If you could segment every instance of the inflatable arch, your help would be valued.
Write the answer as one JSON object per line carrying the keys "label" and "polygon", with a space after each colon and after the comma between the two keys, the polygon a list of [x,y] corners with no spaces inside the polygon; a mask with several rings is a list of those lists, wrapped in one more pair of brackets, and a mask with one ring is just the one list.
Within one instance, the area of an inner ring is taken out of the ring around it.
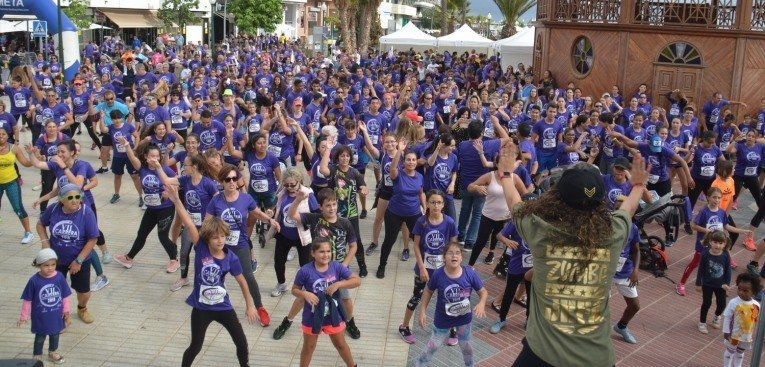
{"label": "inflatable arch", "polygon": [[59,40],[58,35],[60,31],[63,42],[63,60],[61,60],[63,72],[66,80],[72,80],[79,69],[80,65],[80,61],[79,42],[77,32],[77,28],[65,14],[61,12],[61,30],[58,26],[58,20],[57,7],[53,0],[0,0],[0,18],[6,14],[23,15],[31,15],[40,20],[47,21],[48,32],[53,38],[57,45]]}

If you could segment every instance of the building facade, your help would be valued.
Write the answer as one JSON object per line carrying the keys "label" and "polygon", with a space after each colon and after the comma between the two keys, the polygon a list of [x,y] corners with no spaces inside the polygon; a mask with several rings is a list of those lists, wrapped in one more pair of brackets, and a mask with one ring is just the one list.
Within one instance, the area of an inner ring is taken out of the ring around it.
{"label": "building facade", "polygon": [[749,113],[760,107],[760,101],[765,95],[760,86],[765,79],[765,0],[538,0],[533,68],[539,72],[550,69],[559,84],[565,85],[571,80],[587,94],[593,95],[611,90],[612,85],[620,86],[625,96],[631,96],[641,84],[646,84],[656,104],[667,106],[664,96],[669,91],[680,89],[697,108],[709,100],[714,92],[721,92],[725,98],[747,102]]}

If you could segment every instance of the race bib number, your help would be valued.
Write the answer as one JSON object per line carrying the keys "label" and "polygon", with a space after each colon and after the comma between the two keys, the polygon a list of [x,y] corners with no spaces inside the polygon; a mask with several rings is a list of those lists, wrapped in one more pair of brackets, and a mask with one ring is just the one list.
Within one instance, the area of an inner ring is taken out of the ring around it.
{"label": "race bib number", "polygon": [[224,302],[226,294],[227,294],[226,289],[220,286],[213,286],[201,285],[200,288],[199,298],[198,301],[203,304],[210,305],[215,305]]}
{"label": "race bib number", "polygon": [[723,230],[724,228],[723,224],[719,222],[714,222],[712,223],[707,223],[706,228],[706,229],[710,231]]}
{"label": "race bib number", "polygon": [[715,166],[702,166],[700,170],[702,176],[707,177],[713,177],[715,173]]}
{"label": "race bib number", "polygon": [[745,170],[744,175],[747,176],[755,176],[757,172],[757,168],[759,167],[746,167]]}
{"label": "race bib number", "polygon": [[261,126],[259,123],[255,122],[249,124],[248,129],[250,133],[256,133],[260,131],[261,130]]}
{"label": "race bib number", "polygon": [[427,130],[431,130],[435,128],[435,121],[424,121],[424,128]]}
{"label": "race bib number", "polygon": [[426,254],[428,253],[424,254],[424,261],[426,269],[437,269],[443,266],[444,262],[442,254],[434,255],[436,254]]}
{"label": "race bib number", "polygon": [[239,243],[240,231],[238,230],[231,230],[229,234],[226,238],[226,245],[231,246],[235,246]]}
{"label": "race bib number", "polygon": [[370,135],[370,139],[373,145],[374,145],[378,144],[379,138],[379,136],[375,135]]}
{"label": "race bib number", "polygon": [[651,184],[656,184],[659,180],[659,175],[650,174],[649,177],[648,182]]}
{"label": "race bib number", "polygon": [[494,128],[492,127],[486,127],[484,131],[484,136],[488,138],[493,138],[494,136]]}
{"label": "race bib number", "polygon": [[281,155],[282,148],[278,146],[274,145],[269,145],[268,147],[268,151],[275,155],[275,156],[280,157]]}
{"label": "race bib number", "polygon": [[160,194],[156,193],[152,194],[144,194],[144,203],[148,206],[157,206],[161,205],[161,199]]}
{"label": "race bib number", "polygon": [[385,175],[384,178],[384,182],[385,186],[391,187],[393,186],[393,182],[390,176],[389,175]]}
{"label": "race bib number", "polygon": [[85,115],[76,115],[75,118],[75,122],[80,123],[84,122],[87,117],[87,114],[83,114]]}
{"label": "race bib number", "polygon": [[627,260],[627,258],[625,257],[620,257],[618,260],[617,266],[616,268],[616,272],[620,272],[623,268]]}
{"label": "race bib number", "polygon": [[172,124],[176,124],[177,125],[183,123],[183,120],[181,115],[173,115],[171,119]]}
{"label": "race bib number", "polygon": [[269,188],[268,181],[266,180],[253,180],[251,185],[253,190],[258,193],[260,193],[267,192]]}
{"label": "race bib number", "polygon": [[468,314],[470,312],[470,308],[471,304],[469,299],[465,299],[457,302],[447,303],[445,305],[445,311],[448,316],[456,317]]}
{"label": "race bib number", "polygon": [[359,160],[359,158],[358,154],[353,154],[352,160],[351,161],[351,165],[357,165]]}
{"label": "race bib number", "polygon": [[200,213],[189,213],[192,220],[195,226],[201,226],[202,224],[202,214]]}
{"label": "race bib number", "polygon": [[543,139],[543,148],[546,149],[551,149],[555,147],[556,147],[556,140],[554,139]]}
{"label": "race bib number", "polygon": [[449,114],[450,112],[450,105],[446,105],[444,106],[443,107],[443,113],[445,114]]}
{"label": "race bib number", "polygon": [[522,255],[522,264],[523,268],[532,268],[533,266],[533,258],[532,254],[526,254]]}
{"label": "race bib number", "polygon": [[609,157],[613,157],[613,148],[609,147],[604,147],[603,150],[604,154]]}

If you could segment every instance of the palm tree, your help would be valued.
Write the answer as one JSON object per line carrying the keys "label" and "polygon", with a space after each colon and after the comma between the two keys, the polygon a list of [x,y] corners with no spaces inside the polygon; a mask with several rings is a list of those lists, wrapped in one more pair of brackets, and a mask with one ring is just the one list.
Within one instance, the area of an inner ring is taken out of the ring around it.
{"label": "palm tree", "polygon": [[501,34],[502,38],[508,37],[513,35],[517,32],[515,26],[519,17],[525,13],[534,6],[536,5],[536,0],[493,0],[503,15],[504,17],[504,23]]}

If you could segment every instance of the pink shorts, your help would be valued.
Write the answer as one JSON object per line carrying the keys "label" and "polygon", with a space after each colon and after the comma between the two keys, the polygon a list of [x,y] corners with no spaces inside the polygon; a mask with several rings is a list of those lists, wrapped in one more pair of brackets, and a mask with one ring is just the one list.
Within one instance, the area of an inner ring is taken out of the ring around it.
{"label": "pink shorts", "polygon": [[[322,326],[321,332],[328,335],[332,335],[343,332],[345,328],[345,322],[341,322],[338,326],[326,325]],[[312,332],[312,327],[304,325],[301,326],[303,333],[310,335],[319,335]]]}

